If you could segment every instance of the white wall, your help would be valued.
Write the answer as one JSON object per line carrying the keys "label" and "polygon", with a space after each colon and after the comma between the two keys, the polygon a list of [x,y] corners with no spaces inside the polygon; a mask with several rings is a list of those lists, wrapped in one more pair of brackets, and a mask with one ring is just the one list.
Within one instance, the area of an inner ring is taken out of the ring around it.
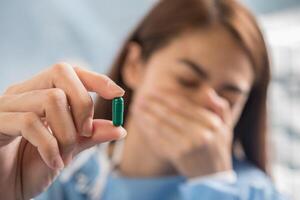
{"label": "white wall", "polygon": [[270,141],[273,146],[270,150],[273,162],[273,173],[278,188],[294,197],[291,199],[300,199],[300,161],[299,157],[300,147],[300,67],[300,9],[295,9],[263,16],[259,18],[264,29],[267,41],[270,47],[270,51],[272,58],[272,69],[273,75],[269,99],[269,116],[271,117],[270,130]]}
{"label": "white wall", "polygon": [[64,60],[64,61],[84,63],[94,70],[101,72],[105,72],[116,53],[124,38],[153,2],[152,0],[91,0],[87,1],[77,0],[54,0],[48,1],[30,0],[26,1],[12,0],[7,1],[0,1],[0,95],[9,84],[30,77],[53,63]]}

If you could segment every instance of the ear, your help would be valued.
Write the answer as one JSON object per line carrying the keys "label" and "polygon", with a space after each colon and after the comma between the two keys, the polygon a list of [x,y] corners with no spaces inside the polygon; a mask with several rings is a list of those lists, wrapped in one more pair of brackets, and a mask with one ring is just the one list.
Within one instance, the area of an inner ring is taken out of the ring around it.
{"label": "ear", "polygon": [[142,50],[140,45],[134,42],[129,43],[128,48],[127,56],[126,56],[122,72],[122,77],[124,82],[130,89],[135,90],[141,83],[142,78],[144,74],[144,63],[142,59]]}

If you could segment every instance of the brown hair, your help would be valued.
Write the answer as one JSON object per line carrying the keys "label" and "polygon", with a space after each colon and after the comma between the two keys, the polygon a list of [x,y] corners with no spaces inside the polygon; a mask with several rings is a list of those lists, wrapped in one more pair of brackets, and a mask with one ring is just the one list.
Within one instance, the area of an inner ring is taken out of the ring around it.
{"label": "brown hair", "polygon": [[[126,109],[130,106],[132,91],[124,83],[122,76],[122,70],[127,53],[127,47],[130,42],[137,42],[142,48],[142,57],[146,61],[154,52],[168,44],[168,42],[179,34],[189,29],[198,28],[216,23],[221,23],[232,33],[248,56],[252,63],[256,79],[249,96],[241,116],[234,130],[234,140],[239,141],[243,148],[246,158],[255,165],[265,172],[267,167],[266,138],[266,107],[267,89],[270,77],[268,56],[264,40],[257,24],[254,18],[248,10],[234,0],[160,0],[144,19],[140,23],[125,43],[109,74],[110,78],[126,90],[125,103]],[[99,98],[96,104],[95,114],[95,118],[111,119],[111,102]],[[125,118],[126,120],[127,110],[125,110]]]}

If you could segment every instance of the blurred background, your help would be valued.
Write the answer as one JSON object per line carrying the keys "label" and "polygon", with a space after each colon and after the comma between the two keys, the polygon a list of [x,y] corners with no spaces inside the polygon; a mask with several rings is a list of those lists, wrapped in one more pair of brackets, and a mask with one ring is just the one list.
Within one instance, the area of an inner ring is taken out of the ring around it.
{"label": "blurred background", "polygon": [[[53,0],[47,1],[29,0],[25,1],[12,0],[8,1],[0,1],[0,92],[2,93],[6,87],[15,82],[26,79],[54,63],[64,61],[80,64],[98,72],[105,73],[109,67],[120,46],[128,33],[155,2],[154,0],[91,0],[87,1],[75,0]],[[272,155],[272,170],[274,179],[280,191],[290,195],[295,199],[300,199],[300,117],[297,113],[300,113],[300,0],[241,0],[256,14],[264,31],[271,53],[273,65],[273,78],[270,92],[269,113],[271,117],[270,126],[270,151]]]}

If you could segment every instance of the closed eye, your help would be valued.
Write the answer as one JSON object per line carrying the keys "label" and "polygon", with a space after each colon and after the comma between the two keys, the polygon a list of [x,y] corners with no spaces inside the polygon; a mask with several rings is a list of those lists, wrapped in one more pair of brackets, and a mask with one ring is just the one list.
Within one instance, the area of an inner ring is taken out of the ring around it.
{"label": "closed eye", "polygon": [[238,86],[233,84],[225,84],[224,87],[223,85],[221,89],[220,87],[220,91],[225,92],[234,93],[232,94],[241,95],[246,95],[250,92],[249,91]]}
{"label": "closed eye", "polygon": [[199,81],[197,80],[189,80],[185,78],[179,77],[178,76],[177,80],[180,85],[187,88],[195,89],[199,87]]}

